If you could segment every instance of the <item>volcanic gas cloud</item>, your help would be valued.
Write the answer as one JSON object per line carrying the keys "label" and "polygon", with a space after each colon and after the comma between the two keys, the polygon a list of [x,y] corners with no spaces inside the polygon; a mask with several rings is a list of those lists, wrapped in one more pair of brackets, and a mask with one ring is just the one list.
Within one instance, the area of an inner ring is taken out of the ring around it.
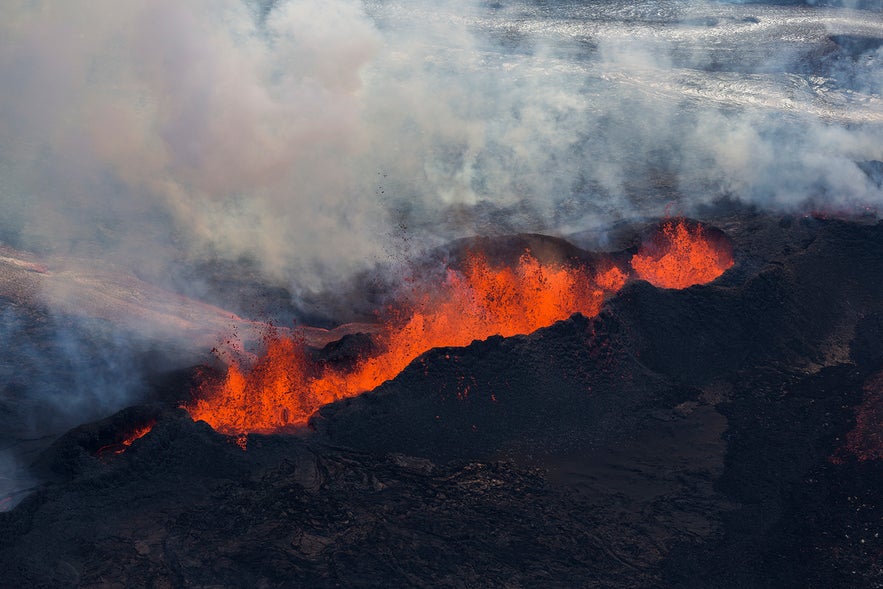
{"label": "volcanic gas cloud", "polygon": [[[607,261],[592,268],[585,265],[543,263],[526,250],[513,266],[496,266],[483,253],[471,252],[461,270],[448,268],[443,284],[420,286],[412,297],[390,309],[375,340],[377,350],[359,359],[353,367],[320,366],[310,359],[301,340],[270,334],[263,354],[250,368],[231,360],[223,379],[205,379],[194,393],[195,400],[186,407],[194,420],[203,420],[222,433],[270,432],[304,424],[321,405],[368,391],[393,378],[419,355],[435,347],[463,346],[491,336],[525,334],[578,313],[591,317],[598,313],[605,298],[617,292],[633,276],[630,269]],[[681,288],[714,280],[734,263],[728,242],[710,235],[700,225],[681,220],[667,220],[630,260],[635,276],[662,288]]]}

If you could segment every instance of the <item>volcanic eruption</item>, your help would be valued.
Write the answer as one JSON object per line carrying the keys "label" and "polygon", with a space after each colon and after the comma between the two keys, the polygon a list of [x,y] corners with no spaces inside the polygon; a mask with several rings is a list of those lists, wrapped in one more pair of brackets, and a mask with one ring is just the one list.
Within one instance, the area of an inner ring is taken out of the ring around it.
{"label": "volcanic eruption", "polygon": [[878,0],[719,2],[680,0],[554,2],[446,0],[132,0],[125,2],[6,0],[0,14],[0,341],[0,588],[11,587],[437,587],[816,588],[883,586],[883,180],[883,19]]}
{"label": "volcanic eruption", "polygon": [[630,263],[638,277],[662,288],[684,288],[697,284],[701,284],[714,280],[733,264],[732,253],[724,236],[708,236],[700,224],[694,225],[692,230],[684,220],[676,221],[664,221],[661,228],[632,258]]}
{"label": "volcanic eruption", "polygon": [[[277,431],[289,426],[304,425],[320,406],[369,391],[400,373],[412,361],[432,348],[465,346],[475,340],[529,333],[580,312],[584,317],[595,317],[606,297],[617,292],[629,278],[629,274],[609,260],[603,260],[597,268],[576,264],[542,264],[526,250],[512,267],[494,267],[481,252],[468,253],[462,269],[447,268],[443,284],[416,284],[407,302],[397,304],[385,312],[387,316],[375,337],[377,350],[357,359],[355,366],[342,370],[332,366],[321,367],[311,363],[301,340],[269,333],[263,354],[250,369],[231,362],[223,378],[203,381],[187,410],[195,420],[204,420],[218,431],[230,434]],[[714,280],[734,263],[725,237],[710,238],[700,224],[681,219],[666,221],[630,261],[638,277],[665,288],[682,288]]]}

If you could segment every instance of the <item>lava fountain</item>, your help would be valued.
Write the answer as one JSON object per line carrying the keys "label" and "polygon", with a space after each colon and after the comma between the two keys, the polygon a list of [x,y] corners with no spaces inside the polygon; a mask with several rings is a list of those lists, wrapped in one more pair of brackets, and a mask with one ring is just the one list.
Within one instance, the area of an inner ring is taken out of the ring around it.
{"label": "lava fountain", "polygon": [[699,224],[692,224],[683,219],[665,221],[661,227],[631,260],[631,265],[638,277],[660,288],[682,289],[697,284],[702,284],[712,281],[733,265],[733,254],[729,243],[724,237],[711,234]]}
{"label": "lava fountain", "polygon": [[[611,262],[595,267],[541,262],[526,250],[513,266],[494,266],[483,253],[470,253],[461,269],[447,269],[443,285],[419,288],[409,300],[392,308],[375,338],[376,350],[346,368],[323,366],[311,360],[301,340],[273,335],[267,338],[265,352],[250,369],[232,360],[223,378],[203,380],[194,395],[195,400],[186,407],[194,420],[203,420],[220,432],[235,435],[251,432],[271,432],[303,425],[323,405],[371,390],[400,373],[412,361],[430,349],[441,347],[459,347],[495,335],[510,336],[529,333],[577,313],[590,317],[598,314],[605,298],[617,292],[630,278],[628,271]],[[664,224],[652,251],[636,253],[631,264],[640,277],[660,286],[678,288],[712,280],[732,264],[732,254],[707,235],[699,225],[688,225],[684,220]]]}

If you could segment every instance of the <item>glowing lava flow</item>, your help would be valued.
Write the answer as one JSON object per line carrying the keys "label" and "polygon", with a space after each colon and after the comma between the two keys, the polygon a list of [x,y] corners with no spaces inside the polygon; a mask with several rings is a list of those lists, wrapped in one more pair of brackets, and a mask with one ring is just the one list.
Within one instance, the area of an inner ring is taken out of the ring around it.
{"label": "glowing lava flow", "polygon": [[514,268],[494,268],[482,255],[471,255],[462,271],[448,270],[445,284],[435,292],[422,293],[407,306],[392,312],[392,318],[377,337],[379,352],[361,359],[351,370],[320,369],[310,363],[301,344],[290,338],[269,338],[265,353],[248,372],[234,362],[221,382],[204,381],[196,395],[197,400],[187,408],[194,420],[204,420],[217,430],[229,434],[274,430],[303,424],[322,405],[367,391],[394,377],[416,358],[432,348],[467,345],[475,340],[497,335],[507,336],[528,333],[579,312],[589,317],[597,314],[606,294],[620,290],[628,276],[615,265],[593,275],[589,269],[544,265],[526,252]]}
{"label": "glowing lava flow", "polygon": [[116,455],[123,454],[134,442],[134,441],[143,437],[150,432],[157,422],[152,421],[142,426],[137,428],[126,436],[123,440],[117,443],[104,446],[98,450],[97,454],[101,457],[105,456],[109,453]]}
{"label": "glowing lava flow", "polygon": [[[375,338],[378,351],[359,359],[352,368],[322,367],[311,361],[301,342],[286,337],[269,337],[265,352],[249,370],[231,361],[223,378],[202,382],[187,409],[194,420],[203,420],[222,433],[237,435],[250,432],[271,432],[303,424],[323,405],[368,391],[399,374],[411,362],[431,348],[461,346],[496,335],[509,336],[529,333],[577,313],[590,317],[598,314],[605,297],[620,290],[630,276],[612,263],[602,271],[592,271],[586,267],[543,264],[526,251],[514,267],[493,267],[483,255],[473,253],[460,270],[448,269],[444,285],[421,293],[391,313],[391,318]],[[733,263],[730,253],[720,254],[697,226],[691,229],[683,222],[666,224],[653,253],[638,253],[631,263],[640,276],[660,286],[677,288],[714,279]]]}
{"label": "glowing lava flow", "polygon": [[699,224],[691,228],[684,219],[665,221],[660,232],[632,258],[631,265],[639,277],[658,287],[679,289],[712,281],[733,265],[733,257],[729,247],[722,243],[716,243]]}

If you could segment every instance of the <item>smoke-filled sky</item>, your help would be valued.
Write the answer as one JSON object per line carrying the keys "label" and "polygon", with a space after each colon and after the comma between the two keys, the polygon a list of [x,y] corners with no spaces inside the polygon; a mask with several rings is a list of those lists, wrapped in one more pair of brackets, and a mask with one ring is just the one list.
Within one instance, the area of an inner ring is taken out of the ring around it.
{"label": "smoke-filled sky", "polygon": [[6,93],[0,116],[4,173],[3,202],[21,228],[20,239],[25,246],[136,259],[139,264],[167,261],[169,246],[189,248],[216,247],[224,254],[257,253],[271,269],[288,270],[316,261],[340,263],[364,253],[365,237],[382,230],[382,215],[373,194],[364,195],[349,164],[365,152],[366,141],[360,97],[361,71],[381,48],[381,39],[357,2],[294,2],[279,6],[262,22],[252,7],[239,0],[102,2],[75,0],[71,2],[6,2],[2,9],[0,81]]}
{"label": "smoke-filled sky", "polygon": [[25,248],[121,261],[161,276],[182,256],[257,257],[265,271],[297,292],[310,291],[416,244],[479,231],[536,230],[567,232],[619,218],[658,211],[675,199],[681,211],[724,196],[779,209],[880,204],[880,182],[861,170],[860,163],[883,159],[883,56],[879,42],[852,43],[853,38],[883,39],[883,20],[879,12],[679,1],[554,3],[402,2],[343,0],[131,0],[7,0],[0,9],[0,195],[4,240]]}

